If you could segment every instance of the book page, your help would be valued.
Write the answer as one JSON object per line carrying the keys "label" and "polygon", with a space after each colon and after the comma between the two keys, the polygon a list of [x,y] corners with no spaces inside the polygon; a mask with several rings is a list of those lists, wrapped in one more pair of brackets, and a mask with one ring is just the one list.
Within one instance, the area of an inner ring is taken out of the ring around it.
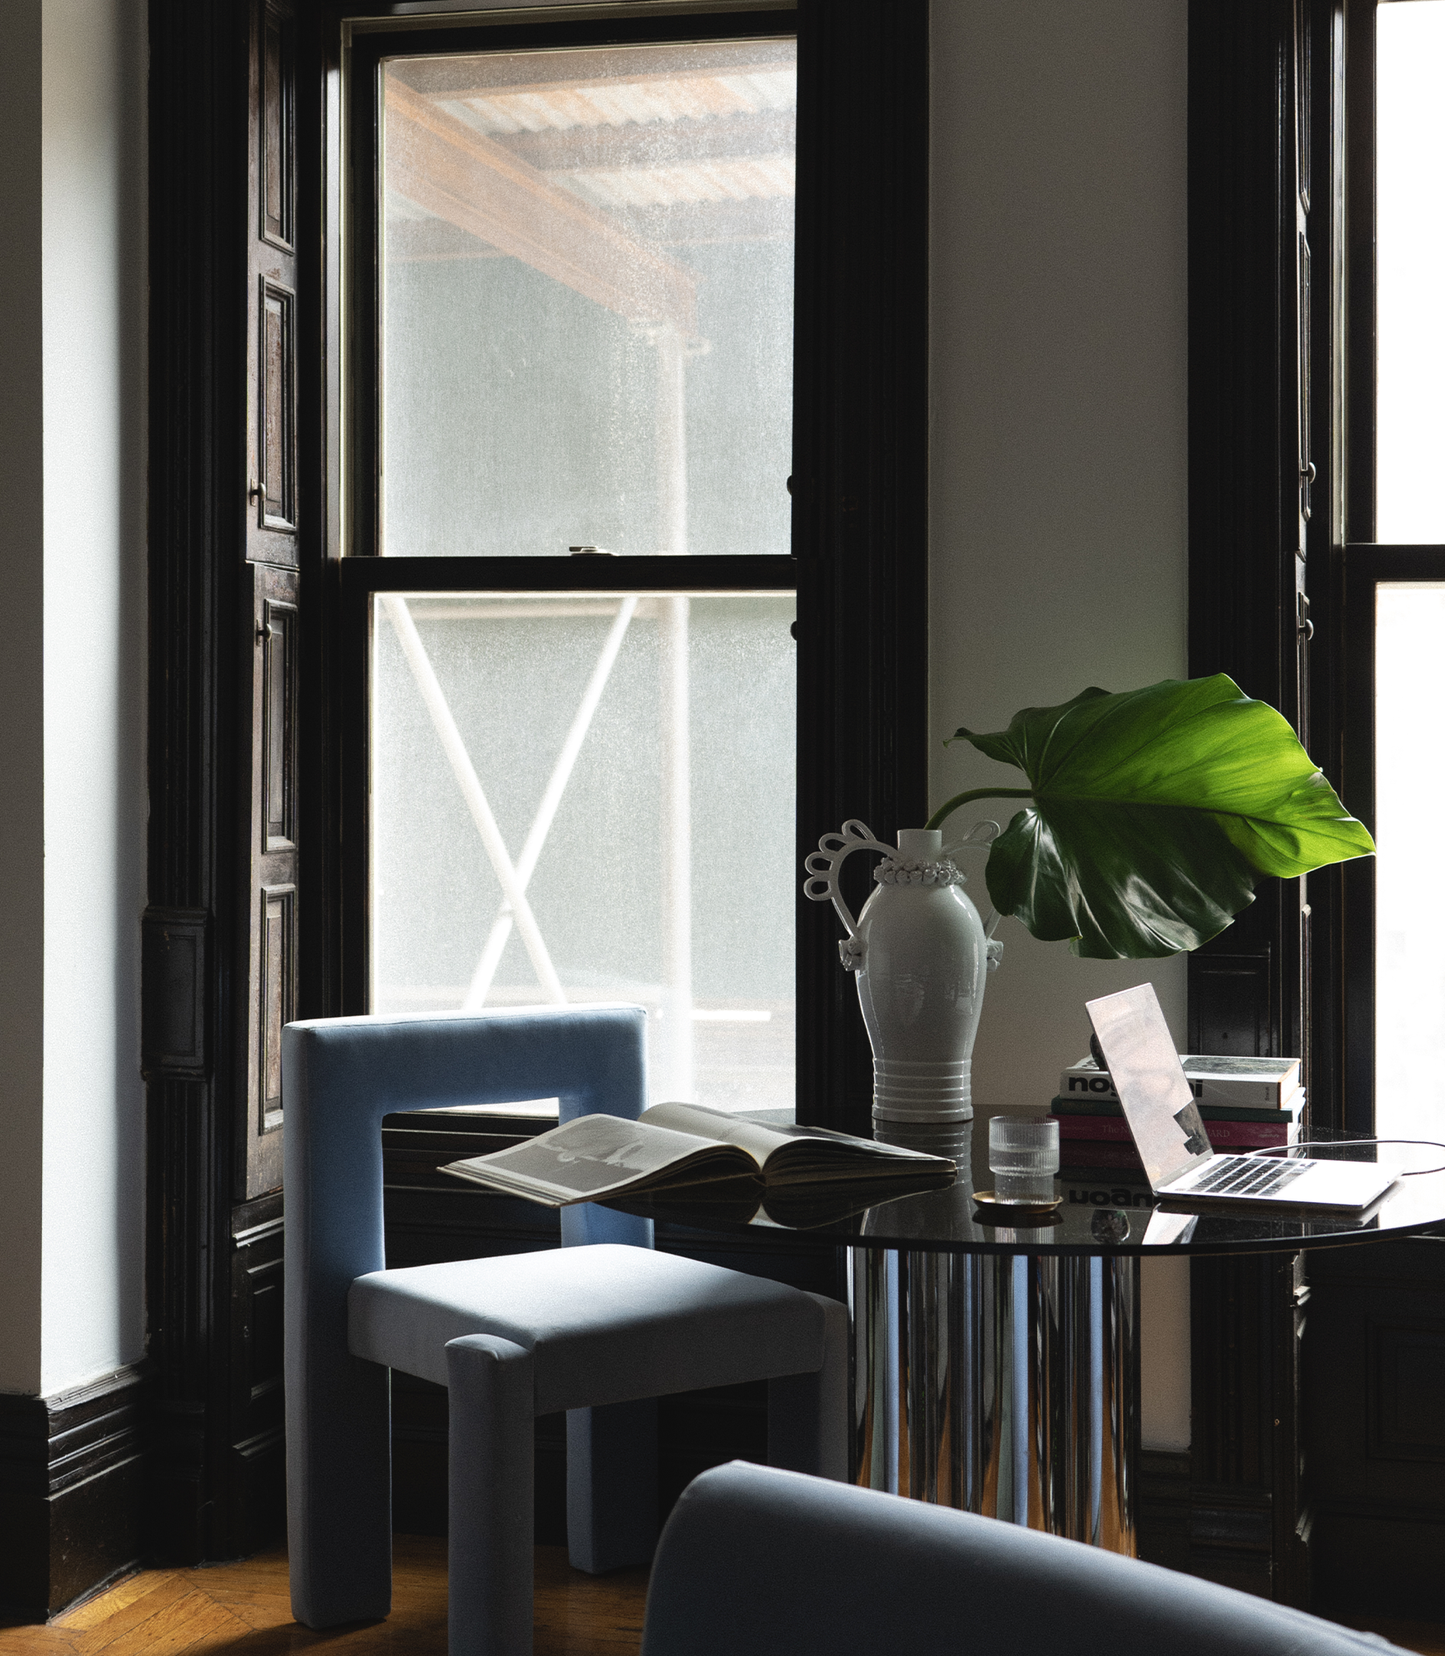
{"label": "book page", "polygon": [[612,1192],[643,1187],[660,1175],[696,1171],[699,1177],[747,1176],[747,1166],[730,1146],[651,1123],[645,1126],[611,1115],[587,1115],[511,1148],[449,1165],[445,1170],[497,1188],[559,1204],[596,1198]]}
{"label": "book page", "polygon": [[778,1126],[763,1125],[706,1106],[676,1102],[657,1105],[643,1113],[640,1121],[715,1139],[745,1149],[772,1176],[799,1181],[815,1178],[890,1177],[927,1169],[952,1172],[953,1163],[924,1153],[826,1129],[789,1124]]}
{"label": "book page", "polygon": [[639,1119],[647,1124],[736,1146],[751,1155],[760,1168],[772,1151],[785,1144],[797,1129],[779,1128],[758,1123],[702,1105],[680,1102],[663,1102],[644,1111]]}

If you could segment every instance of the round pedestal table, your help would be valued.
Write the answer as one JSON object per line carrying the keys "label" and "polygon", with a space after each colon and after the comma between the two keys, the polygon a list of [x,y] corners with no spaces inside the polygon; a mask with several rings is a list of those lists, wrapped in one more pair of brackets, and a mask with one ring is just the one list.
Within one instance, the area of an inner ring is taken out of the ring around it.
{"label": "round pedestal table", "polygon": [[[963,1159],[953,1187],[892,1200],[829,1223],[791,1226],[763,1213],[748,1221],[717,1218],[704,1207],[667,1206],[668,1221],[717,1233],[745,1225],[846,1247],[853,1332],[851,1465],[856,1483],[1035,1527],[1128,1554],[1135,1554],[1139,1418],[1139,1259],[1150,1257],[1299,1252],[1397,1239],[1445,1224],[1445,1173],[1403,1178],[1361,1215],[1215,1205],[1195,1211],[1155,1202],[1141,1174],[1066,1169],[1057,1184],[1060,1205],[1050,1219],[1011,1223],[975,1202],[970,1161]],[[1389,1166],[1434,1166],[1440,1152],[1387,1147],[1377,1153]],[[988,1186],[980,1131],[974,1153],[981,1166],[980,1189]]]}

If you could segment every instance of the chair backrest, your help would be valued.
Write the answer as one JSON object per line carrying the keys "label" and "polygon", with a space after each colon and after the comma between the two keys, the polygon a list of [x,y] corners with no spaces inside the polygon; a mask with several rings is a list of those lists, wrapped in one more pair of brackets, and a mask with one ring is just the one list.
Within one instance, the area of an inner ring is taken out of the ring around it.
{"label": "chair backrest", "polygon": [[[309,1351],[344,1360],[346,1349],[346,1294],[354,1278],[384,1267],[381,1121],[387,1114],[466,1103],[501,1103],[556,1095],[562,1122],[586,1113],[608,1113],[634,1120],[646,1104],[645,1013],[641,1007],[615,1005],[491,1010],[477,1014],[355,1017],[292,1023],[282,1033],[282,1094],[285,1113],[285,1172],[288,1343],[292,1360]],[[563,1211],[563,1242],[652,1243],[650,1222],[588,1205]]]}
{"label": "chair backrest", "polygon": [[1396,1646],[1221,1586],[1008,1523],[828,1481],[737,1462],[702,1474],[685,1490],[659,1541],[648,1597],[641,1656],[890,1656],[894,1652],[1006,1651],[1013,1656],[1116,1656],[1120,1650],[1151,1650],[1181,1656],[1375,1656]]}

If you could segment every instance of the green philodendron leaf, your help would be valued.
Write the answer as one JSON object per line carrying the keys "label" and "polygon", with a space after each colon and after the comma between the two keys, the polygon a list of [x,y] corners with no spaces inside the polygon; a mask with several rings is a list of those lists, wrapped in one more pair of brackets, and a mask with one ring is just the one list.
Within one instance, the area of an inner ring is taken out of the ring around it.
{"label": "green philodendron leaf", "polygon": [[1226,674],[1196,681],[1168,681],[1117,695],[1092,688],[1060,707],[1023,709],[1004,732],[982,735],[962,728],[955,733],[988,756],[1024,770],[1031,800],[994,844],[985,873],[990,897],[1001,913],[1015,915],[1041,940],[1071,940],[1074,953],[1091,958],[1151,958],[1195,948],[1223,930],[1250,901],[1260,876],[1292,877],[1375,850],[1369,832],[1349,814],[1278,711],[1244,696]]}

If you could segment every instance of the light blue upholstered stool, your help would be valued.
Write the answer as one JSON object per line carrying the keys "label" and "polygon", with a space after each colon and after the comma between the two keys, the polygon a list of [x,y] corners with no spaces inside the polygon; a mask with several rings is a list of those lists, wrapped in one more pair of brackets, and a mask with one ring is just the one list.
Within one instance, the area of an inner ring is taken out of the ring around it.
{"label": "light blue upholstered stool", "polygon": [[532,1628],[532,1420],[536,1414],[568,1410],[568,1541],[573,1564],[594,1572],[647,1560],[657,1537],[655,1404],[659,1394],[766,1378],[769,1382],[769,1461],[832,1478],[846,1478],[846,1312],[840,1304],[767,1280],[652,1251],[650,1222],[587,1205],[562,1212],[563,1249],[385,1271],[380,1126],[387,1113],[557,1095],[563,1122],[590,1112],[636,1118],[645,1102],[644,1015],[639,1007],[507,1009],[477,1015],[353,1018],[290,1024],[283,1033],[283,1098],[286,1115],[286,1337],[288,1520],[293,1614],[312,1629],[386,1616],[390,1608],[391,1565],[389,1367],[449,1386],[449,1646],[452,1656],[527,1656]]}
{"label": "light blue upholstered stool", "polygon": [[881,1656],[987,1652],[1010,1656],[1144,1656],[1379,1656],[1399,1649],[1376,1635],[1354,1632],[1278,1604],[1094,1547],[1001,1521],[875,1491],[735,1463],[705,1472],[685,1489],[663,1533],[649,1588],[641,1656]]}

